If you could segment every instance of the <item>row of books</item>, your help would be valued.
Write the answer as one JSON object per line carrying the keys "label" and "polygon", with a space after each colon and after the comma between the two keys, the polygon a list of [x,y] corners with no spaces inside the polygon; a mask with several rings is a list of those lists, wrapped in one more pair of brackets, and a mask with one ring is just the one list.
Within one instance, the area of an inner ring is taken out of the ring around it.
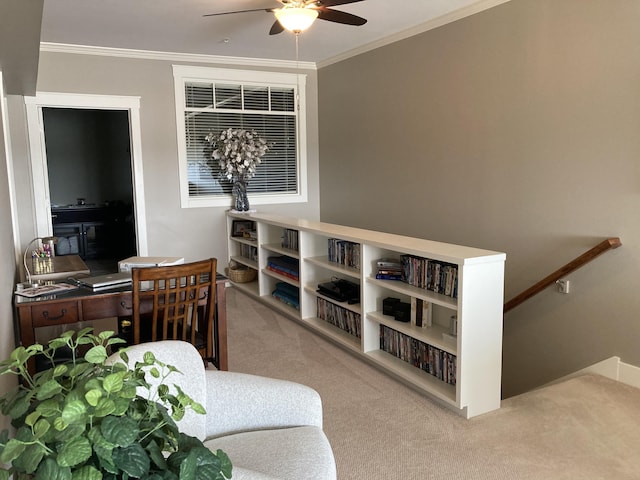
{"label": "row of books", "polygon": [[299,281],[299,260],[284,255],[282,256],[272,256],[267,258],[267,269],[274,272],[296,281]]}
{"label": "row of books", "polygon": [[299,250],[299,232],[296,230],[285,228],[283,231],[282,241],[281,243],[282,247],[297,251]]}
{"label": "row of books", "polygon": [[242,257],[252,260],[256,262],[258,261],[258,251],[257,247],[249,245],[244,244],[240,244],[240,253]]}
{"label": "row of books", "polygon": [[451,385],[456,385],[457,367],[457,359],[455,355],[401,333],[391,328],[384,325],[380,325],[380,349],[426,372]]}
{"label": "row of books", "polygon": [[412,255],[401,255],[402,269],[402,279],[406,282],[414,286],[455,298],[457,297],[458,281],[458,272],[457,265],[445,262],[428,259]]}
{"label": "row of books", "polygon": [[360,244],[358,243],[332,238],[328,238],[328,260],[342,265],[360,270],[361,261],[361,253]]}
{"label": "row of books", "polygon": [[431,303],[419,298],[411,297],[411,324],[424,328],[432,327],[433,323],[433,307]]}
{"label": "row of books", "polygon": [[317,297],[317,317],[325,321],[358,338],[361,338],[361,315],[357,313],[337,305],[322,298]]}
{"label": "row of books", "polygon": [[377,267],[376,278],[386,280],[403,280],[403,267],[401,262],[399,259],[387,258],[384,258],[377,260]]}
{"label": "row of books", "polygon": [[299,293],[299,288],[296,287],[285,282],[277,282],[274,291],[272,292],[272,296],[279,301],[296,309],[300,310]]}

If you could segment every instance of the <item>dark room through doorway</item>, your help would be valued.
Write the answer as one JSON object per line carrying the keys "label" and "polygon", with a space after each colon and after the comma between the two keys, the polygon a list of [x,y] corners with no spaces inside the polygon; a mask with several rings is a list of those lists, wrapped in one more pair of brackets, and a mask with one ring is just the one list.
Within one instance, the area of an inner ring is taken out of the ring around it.
{"label": "dark room through doorway", "polygon": [[70,108],[42,107],[53,235],[57,238],[56,255],[79,254],[93,273],[105,273],[117,271],[117,261],[137,254],[130,130],[128,111]]}

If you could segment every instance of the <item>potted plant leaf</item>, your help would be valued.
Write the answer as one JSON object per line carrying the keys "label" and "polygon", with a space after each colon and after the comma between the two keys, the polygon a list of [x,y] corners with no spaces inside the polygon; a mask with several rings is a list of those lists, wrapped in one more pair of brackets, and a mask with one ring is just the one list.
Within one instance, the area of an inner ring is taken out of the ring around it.
{"label": "potted plant leaf", "polygon": [[[16,348],[7,360],[0,363],[0,374],[16,374],[21,381],[16,388],[0,397],[1,412],[10,418],[15,431],[13,436],[5,429],[0,435],[0,462],[8,467],[0,470],[0,480],[8,480],[11,474],[14,480],[125,480],[129,479],[164,480],[222,480],[231,478],[231,462],[223,451],[212,452],[197,439],[179,432],[175,422],[181,419],[187,408],[203,414],[205,409],[177,387],[170,388],[166,382],[168,376],[179,373],[175,368],[160,361],[150,352],[145,353],[143,361],[130,368],[125,348],[118,353],[124,362],[107,363],[109,348],[123,342],[111,332],[102,332],[95,336],[88,327],[76,333],[69,331],[43,345],[38,344]],[[51,367],[32,376],[27,372],[27,361],[33,357],[45,358]],[[64,348],[71,353],[71,359],[59,362],[55,352]],[[155,389],[144,379],[150,374],[161,384]]]}

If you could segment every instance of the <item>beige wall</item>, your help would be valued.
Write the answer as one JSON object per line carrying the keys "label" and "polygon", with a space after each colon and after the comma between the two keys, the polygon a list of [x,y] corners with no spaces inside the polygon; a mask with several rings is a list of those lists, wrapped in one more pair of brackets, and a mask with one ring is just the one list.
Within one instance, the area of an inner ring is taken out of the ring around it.
{"label": "beige wall", "polygon": [[624,244],[568,277],[572,293],[564,296],[551,287],[505,316],[503,391],[507,397],[617,354],[630,364],[640,365],[640,298],[638,294],[640,249],[640,11],[638,0],[513,0],[496,8],[319,70],[321,220],[506,251],[506,300],[512,297],[609,236],[620,236]]}
{"label": "beige wall", "polygon": [[[7,359],[14,347],[14,332],[12,299],[15,280],[15,255],[10,197],[8,165],[8,147],[4,139],[8,133],[8,127],[5,121],[6,114],[3,76],[0,70],[0,220],[0,266],[0,299],[0,359]],[[0,377],[0,396],[5,393],[17,383],[13,375],[5,375]],[[0,415],[0,431],[10,426],[8,417]]]}
{"label": "beige wall", "polygon": [[[77,93],[108,95],[139,96],[146,217],[149,255],[168,256],[184,256],[187,261],[215,256],[220,260],[220,272],[227,264],[225,208],[201,208],[181,209],[180,204],[174,90],[172,64],[178,62],[43,52],[40,56],[38,83],[38,92]],[[317,149],[317,87],[315,71],[308,71],[307,84],[309,133],[308,138],[309,154],[308,158],[309,202],[284,205],[255,205],[259,210],[288,215],[319,218],[318,162]],[[22,179],[29,184],[29,151],[25,128],[24,105],[21,97],[12,97],[10,104],[14,159],[17,180]],[[22,189],[18,197],[18,207],[28,219],[21,219],[20,227],[22,238],[31,238],[34,226],[31,218],[32,202],[29,190]]]}

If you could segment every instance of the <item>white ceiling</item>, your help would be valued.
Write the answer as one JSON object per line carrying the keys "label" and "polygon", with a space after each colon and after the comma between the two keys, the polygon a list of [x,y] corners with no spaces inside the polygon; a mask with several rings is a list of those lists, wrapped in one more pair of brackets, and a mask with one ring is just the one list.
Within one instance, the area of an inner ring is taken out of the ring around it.
{"label": "white ceiling", "polygon": [[[204,18],[205,14],[237,10],[279,7],[277,0],[45,0],[41,36],[41,42],[162,52],[239,57],[276,60],[295,60],[295,42],[293,34],[286,32],[272,36],[267,33],[275,20],[272,13],[262,11]],[[365,0],[357,3],[333,7],[368,19],[367,25],[356,27],[317,20],[311,28],[300,36],[299,49],[299,60],[320,65],[332,63],[336,61],[484,10],[509,0]]]}

